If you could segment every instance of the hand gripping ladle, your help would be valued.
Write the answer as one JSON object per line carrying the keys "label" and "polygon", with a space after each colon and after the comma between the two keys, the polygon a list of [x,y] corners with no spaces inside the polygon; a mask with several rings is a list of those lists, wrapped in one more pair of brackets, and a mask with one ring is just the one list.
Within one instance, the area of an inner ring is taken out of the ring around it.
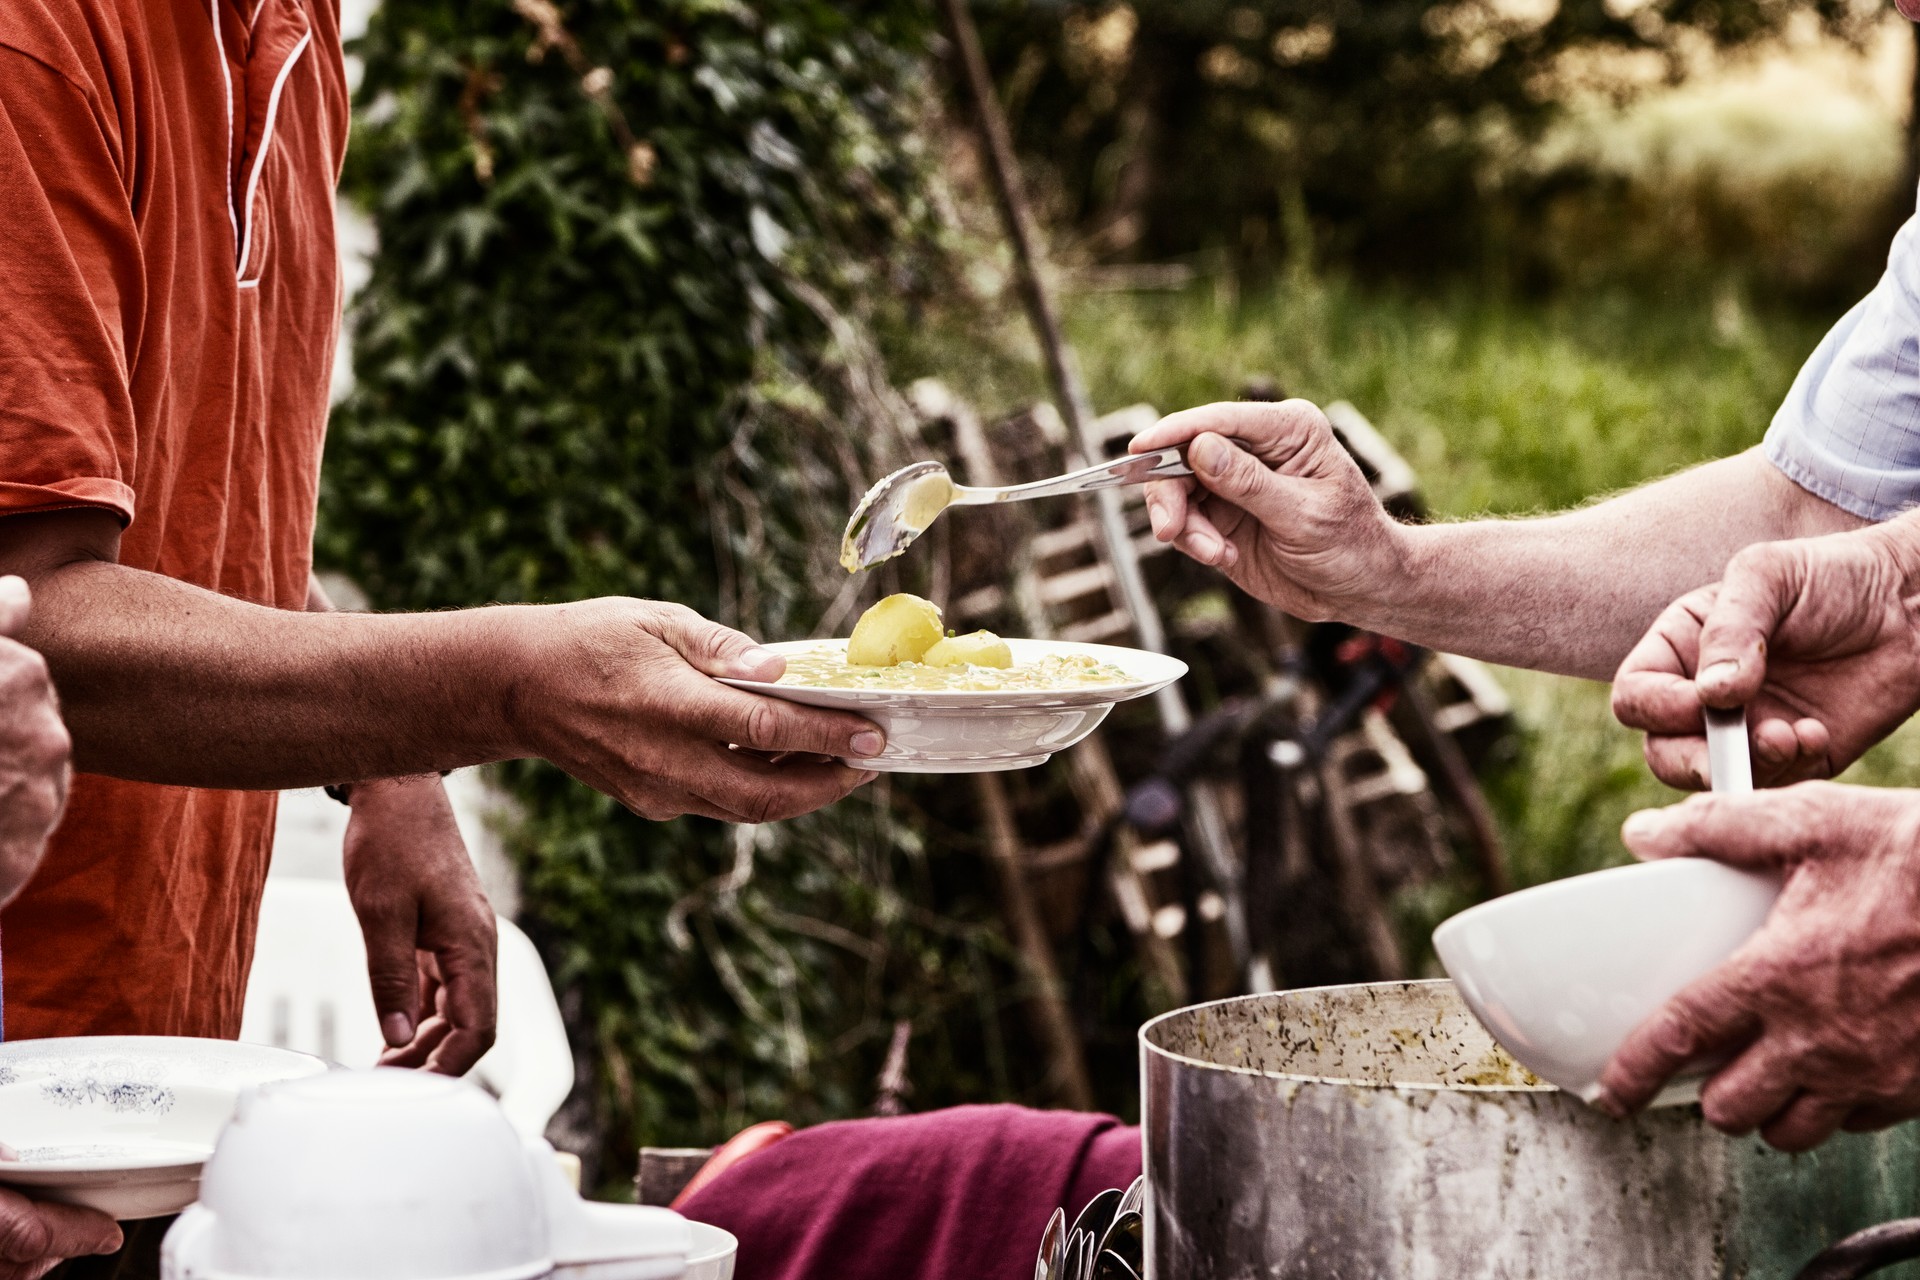
{"label": "hand gripping ladle", "polygon": [[1748,735],[1746,708],[1722,709],[1708,707],[1704,710],[1709,762],[1709,781],[1711,790],[1720,793],[1748,793],[1754,790]]}

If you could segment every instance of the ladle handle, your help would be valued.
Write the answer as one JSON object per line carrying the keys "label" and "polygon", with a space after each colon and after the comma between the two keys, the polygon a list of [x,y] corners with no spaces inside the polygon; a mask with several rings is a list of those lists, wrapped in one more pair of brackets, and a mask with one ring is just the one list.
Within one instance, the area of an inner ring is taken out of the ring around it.
{"label": "ladle handle", "polygon": [[1745,707],[1729,709],[1706,708],[1705,716],[1711,790],[1717,793],[1747,793],[1754,790]]}

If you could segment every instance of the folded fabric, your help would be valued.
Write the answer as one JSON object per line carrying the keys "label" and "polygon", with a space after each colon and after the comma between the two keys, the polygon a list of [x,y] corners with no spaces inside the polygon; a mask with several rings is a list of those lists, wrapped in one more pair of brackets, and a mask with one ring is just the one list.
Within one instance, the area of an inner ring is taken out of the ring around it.
{"label": "folded fabric", "polygon": [[728,1167],[680,1206],[687,1217],[722,1227],[740,1238],[736,1280],[1030,1280],[1042,1230],[1055,1207],[1073,1215],[1102,1189],[1128,1186],[1141,1171],[1140,1131],[1110,1116],[1070,1112],[1046,1112],[1005,1105],[966,1107],[915,1116],[830,1123],[794,1133]]}

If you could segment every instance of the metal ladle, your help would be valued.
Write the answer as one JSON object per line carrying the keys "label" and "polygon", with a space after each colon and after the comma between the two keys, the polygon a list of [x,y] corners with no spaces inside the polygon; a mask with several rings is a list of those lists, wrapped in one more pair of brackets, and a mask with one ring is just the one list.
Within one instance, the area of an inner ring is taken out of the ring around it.
{"label": "metal ladle", "polygon": [[975,487],[955,484],[943,463],[919,462],[900,469],[875,484],[857,506],[843,536],[840,563],[852,573],[901,554],[948,506],[987,505],[1110,489],[1192,474],[1177,446],[1149,453],[1129,456],[1048,479],[1015,486]]}

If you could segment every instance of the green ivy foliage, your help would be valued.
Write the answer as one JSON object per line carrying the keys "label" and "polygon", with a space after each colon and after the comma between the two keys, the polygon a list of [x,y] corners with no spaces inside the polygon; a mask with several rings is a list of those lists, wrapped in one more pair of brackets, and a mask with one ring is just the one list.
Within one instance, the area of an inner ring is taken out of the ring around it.
{"label": "green ivy foliage", "polygon": [[[384,5],[355,51],[365,67],[345,188],[376,221],[380,248],[350,317],[356,385],[334,415],[324,473],[320,561],[357,579],[378,607],[420,609],[620,594],[671,599],[774,639],[841,625],[852,602],[832,555],[852,497],[888,456],[894,402],[850,320],[865,296],[913,294],[929,266],[919,130],[931,12],[915,0],[573,0],[557,10],[532,0],[411,0]],[[930,860],[880,789],[799,823],[748,830],[695,820],[649,825],[542,764],[502,770],[527,817],[512,841],[523,871],[527,921],[550,961],[577,1044],[596,1074],[591,1122],[616,1173],[640,1143],[715,1142],[744,1122],[781,1115],[801,1122],[865,1111],[894,1021],[913,1021],[916,1073],[958,1096],[993,1086],[999,989],[1009,981],[1004,949],[965,873]]]}

